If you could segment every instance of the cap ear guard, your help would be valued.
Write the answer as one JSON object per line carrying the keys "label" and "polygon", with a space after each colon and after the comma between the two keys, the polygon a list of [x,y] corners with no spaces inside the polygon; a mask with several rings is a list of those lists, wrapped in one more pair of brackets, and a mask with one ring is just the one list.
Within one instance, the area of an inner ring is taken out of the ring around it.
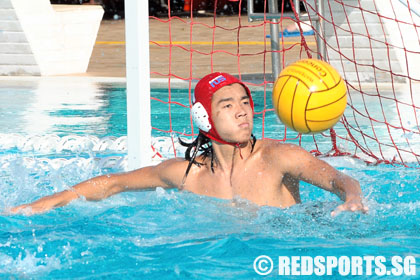
{"label": "cap ear guard", "polygon": [[199,102],[198,102],[193,105],[191,109],[192,119],[199,129],[205,132],[209,132],[212,127],[209,120],[209,116],[206,110],[203,105]]}

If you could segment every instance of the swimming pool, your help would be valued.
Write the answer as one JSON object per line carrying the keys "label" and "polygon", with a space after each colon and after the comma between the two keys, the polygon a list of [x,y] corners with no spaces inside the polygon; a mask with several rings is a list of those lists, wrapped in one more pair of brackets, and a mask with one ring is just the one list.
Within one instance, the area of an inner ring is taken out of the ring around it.
{"label": "swimming pool", "polygon": [[[326,158],[334,166],[360,181],[370,210],[368,214],[344,213],[333,219],[329,214],[340,203],[335,196],[306,184],[302,184],[302,204],[284,210],[271,207],[258,207],[238,198],[236,203],[172,190],[162,190],[120,194],[100,202],[77,201],[65,207],[35,216],[0,214],[0,278],[37,279],[158,279],[262,279],[253,269],[254,260],[262,254],[274,259],[274,269],[268,278],[279,278],[276,261],[279,256],[385,256],[388,260],[393,256],[413,256],[420,262],[420,202],[419,188],[420,174],[419,169],[385,165],[371,166],[352,158]],[[77,83],[64,80],[57,83],[35,81],[7,83],[0,90],[0,211],[67,188],[72,185],[99,174],[126,170],[126,124],[124,83]],[[167,106],[152,100],[152,126],[163,125],[167,120]],[[154,144],[164,156],[171,156],[169,138],[154,130]],[[184,122],[189,123],[189,115],[181,108],[179,112],[172,112],[174,130],[187,133]],[[270,128],[266,129],[267,137],[283,130],[274,117],[269,115]],[[167,95],[165,89],[155,89],[152,94],[157,99]],[[354,276],[358,278],[378,279],[383,277],[374,274],[370,276]],[[415,277],[391,276],[386,279],[415,279]],[[283,279],[309,279],[314,277],[289,276]],[[335,270],[330,279],[341,279]],[[256,101],[260,93],[256,92],[253,97]]]}

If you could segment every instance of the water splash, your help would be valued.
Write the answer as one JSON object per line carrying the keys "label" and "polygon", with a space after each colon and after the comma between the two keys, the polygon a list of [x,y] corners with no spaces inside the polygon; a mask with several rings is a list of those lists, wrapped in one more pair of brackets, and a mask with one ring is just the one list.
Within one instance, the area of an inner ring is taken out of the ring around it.
{"label": "water splash", "polygon": [[[112,279],[119,279],[122,270],[127,278],[150,277],[170,278],[180,277],[201,278],[204,264],[209,279],[217,279],[227,271],[238,271],[230,279],[249,279],[255,276],[250,269],[253,259],[259,255],[359,255],[420,254],[418,244],[420,207],[419,172],[413,169],[388,166],[370,166],[351,158],[326,158],[330,164],[360,181],[370,210],[368,214],[352,213],[343,213],[333,219],[329,213],[341,203],[335,196],[306,184],[302,184],[302,203],[286,209],[270,207],[259,207],[240,198],[229,201],[159,188],[153,191],[120,194],[99,202],[75,201],[68,206],[35,216],[13,215],[0,215],[0,277],[57,279],[64,275],[74,278],[82,278],[94,271]],[[55,135],[37,137],[33,136],[10,135],[0,137],[0,212],[12,206],[32,201],[36,198],[66,189],[79,182],[101,174],[126,170],[126,139],[113,137],[100,138],[88,136],[59,137]],[[153,146],[166,157],[171,157],[172,139],[163,137],[153,139]],[[176,144],[181,154],[183,149]]]}

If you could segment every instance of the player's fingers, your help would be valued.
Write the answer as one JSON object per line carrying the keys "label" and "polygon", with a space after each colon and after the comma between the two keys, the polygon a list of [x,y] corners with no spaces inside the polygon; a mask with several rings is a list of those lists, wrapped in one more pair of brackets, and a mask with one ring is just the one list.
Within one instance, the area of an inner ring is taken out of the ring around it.
{"label": "player's fingers", "polygon": [[334,217],[338,215],[342,212],[345,211],[349,211],[353,212],[360,211],[363,213],[367,213],[369,209],[369,208],[360,202],[354,203],[356,202],[350,202],[339,205],[334,211],[331,212],[331,216]]}
{"label": "player's fingers", "polygon": [[9,212],[15,214],[13,213],[17,213],[23,209],[27,207],[27,205],[21,205],[19,206],[18,206],[11,208],[8,210]]}
{"label": "player's fingers", "polygon": [[332,217],[336,217],[338,215],[343,211],[345,210],[345,208],[344,204],[342,204],[335,208],[336,209],[332,211],[331,214]]}

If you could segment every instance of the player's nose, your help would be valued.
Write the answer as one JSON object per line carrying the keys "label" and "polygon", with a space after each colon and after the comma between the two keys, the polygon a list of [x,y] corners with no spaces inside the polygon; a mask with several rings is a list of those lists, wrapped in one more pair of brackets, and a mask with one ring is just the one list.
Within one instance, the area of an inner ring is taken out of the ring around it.
{"label": "player's nose", "polygon": [[238,118],[243,117],[247,115],[247,113],[243,105],[242,104],[238,104],[236,112],[236,117]]}

